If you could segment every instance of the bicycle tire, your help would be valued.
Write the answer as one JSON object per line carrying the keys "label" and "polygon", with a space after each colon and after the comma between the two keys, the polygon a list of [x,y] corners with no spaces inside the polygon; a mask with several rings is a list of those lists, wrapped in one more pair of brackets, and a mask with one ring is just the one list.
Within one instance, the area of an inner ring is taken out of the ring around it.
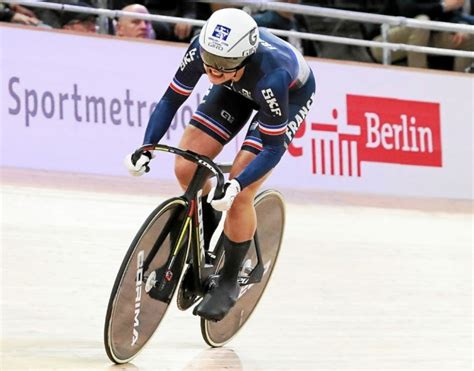
{"label": "bicycle tire", "polygon": [[[230,341],[240,330],[248,320],[256,307],[264,292],[270,279],[276,263],[282,242],[285,222],[285,208],[282,195],[278,191],[272,190],[267,190],[256,196],[254,203],[257,215],[257,234],[259,237],[259,244],[265,269],[261,282],[242,287],[236,304],[222,320],[217,322],[207,320],[201,317],[201,333],[205,342],[212,347],[221,347]],[[253,241],[251,246],[244,261],[251,260],[254,266],[256,263],[256,255]],[[216,267],[217,271],[224,261],[221,261]]]}
{"label": "bicycle tire", "polygon": [[[187,203],[183,198],[172,198],[159,205],[150,215],[139,230],[129,248],[123,260],[117,275],[110,297],[106,315],[104,330],[104,343],[106,352],[111,361],[118,364],[127,363],[139,353],[155,332],[165,315],[178,282],[176,282],[170,293],[170,298],[166,302],[153,299],[145,292],[145,275],[165,265],[170,255],[174,231],[181,226]],[[188,251],[190,241],[188,229],[187,236],[181,243],[189,245],[182,248],[178,255],[179,259],[175,265],[174,274],[179,278],[182,272]],[[156,247],[157,251],[146,272],[143,272],[143,263],[151,250],[158,241],[158,237],[165,226],[169,226],[170,232],[165,236],[161,245]]]}

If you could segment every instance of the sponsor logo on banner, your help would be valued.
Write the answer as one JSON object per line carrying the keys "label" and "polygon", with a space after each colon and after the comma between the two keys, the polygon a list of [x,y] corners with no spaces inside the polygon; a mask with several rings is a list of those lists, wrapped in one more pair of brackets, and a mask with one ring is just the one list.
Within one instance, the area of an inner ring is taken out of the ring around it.
{"label": "sponsor logo on banner", "polygon": [[[313,122],[309,125],[304,121],[295,135],[295,139],[311,135],[310,145],[312,173],[317,175],[362,177],[361,164],[365,162],[371,162],[436,167],[442,167],[441,129],[440,124],[440,108],[438,103],[405,100],[390,98],[351,95],[346,95],[347,124],[337,123],[338,117],[338,109],[333,109],[332,116],[336,123],[325,123]],[[289,148],[290,155],[297,157],[302,156],[306,148],[297,145],[299,140],[294,140]]]}

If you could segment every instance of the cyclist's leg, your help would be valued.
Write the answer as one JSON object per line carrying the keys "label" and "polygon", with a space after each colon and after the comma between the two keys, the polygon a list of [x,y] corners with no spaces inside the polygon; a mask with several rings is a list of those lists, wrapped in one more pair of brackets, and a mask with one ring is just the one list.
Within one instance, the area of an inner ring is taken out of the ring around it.
{"label": "cyclist's leg", "polygon": [[[198,107],[185,131],[180,143],[181,149],[187,149],[214,159],[222,149],[241,129],[246,123],[254,107],[248,99],[223,86],[213,86]],[[212,235],[220,220],[221,213],[216,212],[204,197],[202,204],[203,208],[204,234],[205,248],[208,249]],[[196,168],[196,165],[178,156],[176,160],[175,172],[181,186],[185,189],[190,182]],[[210,181],[203,188],[203,196],[210,191]]]}
{"label": "cyclist's leg", "polygon": [[[219,154],[225,144],[226,144],[239,132],[250,116],[253,107],[250,101],[239,94],[225,87],[216,85],[212,87],[199,105],[184,133],[180,143],[180,148],[190,150],[213,159]],[[180,157],[176,158],[175,172],[181,185],[184,189],[188,185],[196,169],[196,165]],[[209,183],[204,190],[204,194],[209,193]]]}
{"label": "cyclist's leg", "polygon": [[[189,125],[186,128],[179,144],[180,149],[190,150],[213,159],[219,154],[223,147],[223,144],[195,126]],[[175,173],[180,184],[183,190],[188,186],[196,169],[197,165],[177,155],[175,163]],[[209,184],[204,189],[204,194],[209,193]]]}
{"label": "cyclist's leg", "polygon": [[[254,207],[254,199],[257,191],[269,175],[269,173],[262,178],[245,188],[238,194],[231,207],[227,212],[224,228],[224,234],[222,240],[223,248],[225,252],[225,260],[224,265],[220,273],[218,285],[214,290],[206,295],[203,300],[196,309],[195,313],[207,319],[216,321],[221,320],[235,303],[239,295],[240,289],[237,279],[245,257],[249,248],[256,229],[256,213]],[[234,161],[230,177],[234,177],[238,174],[255,158],[256,154],[243,150],[241,150]]]}
{"label": "cyclist's leg", "polygon": [[[226,220],[224,226],[224,232],[231,241],[240,242],[247,241],[252,239],[256,229],[256,216],[254,206],[254,201],[256,194],[264,182],[269,177],[270,173],[267,173],[265,176],[243,189],[237,196],[234,201],[229,211],[228,209]],[[238,154],[235,160],[230,175],[230,179],[241,173],[246,167],[257,155],[246,150],[241,150]]]}
{"label": "cyclist's leg", "polygon": [[[225,263],[220,275],[218,287],[207,294],[201,303],[196,309],[196,313],[207,319],[220,321],[235,303],[240,289],[237,280],[238,274],[256,229],[256,215],[254,207],[254,198],[259,188],[268,177],[270,173],[245,188],[237,195],[227,215],[224,228]],[[285,140],[287,145],[291,142],[299,126],[306,116],[314,99],[315,84],[312,72],[302,88],[290,95],[289,110],[290,111],[288,129]],[[246,137],[241,150],[235,160],[231,173],[231,177],[241,173],[259,153],[263,149],[255,117]]]}

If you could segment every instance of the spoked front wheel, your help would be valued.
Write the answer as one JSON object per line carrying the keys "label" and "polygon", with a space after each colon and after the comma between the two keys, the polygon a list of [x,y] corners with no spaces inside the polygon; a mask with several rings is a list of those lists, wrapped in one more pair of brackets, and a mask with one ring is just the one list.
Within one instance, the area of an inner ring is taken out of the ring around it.
{"label": "spoked front wheel", "polygon": [[[110,298],[105,321],[104,336],[105,349],[109,358],[116,363],[127,363],[141,350],[155,332],[166,312],[182,271],[187,254],[189,241],[188,230],[183,230],[185,235],[178,235],[185,217],[186,201],[176,198],[167,201],[156,208],[142,226],[132,243],[122,263],[115,281]],[[168,285],[159,300],[153,299],[145,290],[147,279],[154,271],[162,272],[171,254],[171,248],[177,241],[182,245],[174,265],[173,273],[175,277]],[[146,266],[149,261],[148,270]]]}
{"label": "spoked front wheel", "polygon": [[[225,344],[239,331],[249,318],[259,301],[268,283],[276,262],[282,241],[285,221],[285,211],[284,202],[282,196],[279,192],[272,190],[268,190],[259,194],[255,200],[255,207],[257,215],[257,236],[260,249],[263,266],[263,275],[260,282],[252,284],[241,286],[239,297],[235,305],[223,319],[217,322],[211,321],[201,318],[201,333],[206,343],[213,347],[219,347]],[[254,239],[244,261],[244,270],[256,266],[257,262],[257,258]],[[218,266],[222,265],[224,261],[221,261]]]}

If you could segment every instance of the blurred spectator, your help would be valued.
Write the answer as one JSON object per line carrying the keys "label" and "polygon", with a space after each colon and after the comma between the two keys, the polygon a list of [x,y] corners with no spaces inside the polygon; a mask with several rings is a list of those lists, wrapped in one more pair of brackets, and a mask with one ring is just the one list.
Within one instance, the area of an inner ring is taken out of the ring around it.
{"label": "blurred spectator", "polygon": [[[316,34],[352,38],[364,38],[361,28],[361,23],[354,21],[323,16],[313,16],[305,15],[303,16],[308,28],[308,32]],[[373,62],[372,58],[369,54],[366,48],[352,45],[333,43],[321,41],[312,41],[319,57],[326,58],[348,60],[367,62]],[[356,0],[300,0],[303,5],[354,11],[367,11],[370,3],[370,9],[375,5],[378,9],[378,4],[372,4],[376,1],[371,2]]]}
{"label": "blurred spectator", "polygon": [[[154,32],[151,26],[151,22],[147,20],[143,20],[136,18],[125,16],[123,16],[118,18],[116,26],[116,35],[122,37],[153,39],[155,38]],[[142,5],[138,4],[133,4],[124,7],[121,11],[143,14],[149,14],[147,8]]]}
{"label": "blurred spectator", "polygon": [[[63,22],[62,18],[63,12],[57,10],[42,8],[35,8],[35,12],[40,20],[45,24],[53,28],[59,28],[57,29],[63,28]],[[71,5],[92,7],[93,5],[91,0],[42,0],[43,2],[58,3],[67,5]]]}
{"label": "blurred spectator", "polygon": [[[445,0],[442,2],[435,0],[399,0],[395,1],[389,1],[384,14],[401,16],[423,20],[432,20],[457,23],[467,23],[468,18],[463,12],[464,0]],[[404,27],[392,27],[388,33],[388,41],[394,43],[400,43],[412,45],[427,46],[442,48],[467,50],[474,51],[474,40],[472,34],[441,32],[434,32],[429,30]],[[395,51],[391,53],[392,62],[396,62],[406,58],[408,66],[413,67],[428,68],[428,55],[423,53],[408,52],[402,51]],[[453,69],[456,71],[463,71],[471,64],[471,60],[467,58],[455,58]],[[373,56],[376,61],[381,62],[383,52],[381,48],[372,48],[371,51]],[[380,35],[373,40],[382,41],[382,36]]]}
{"label": "blurred spectator", "polygon": [[[96,22],[97,18],[97,15],[84,13],[73,12],[67,11],[62,11],[60,18],[61,27],[64,29],[70,30],[78,32],[89,33],[97,33],[97,26]],[[92,6],[86,3],[80,2],[74,5],[93,8]]]}
{"label": "blurred spectator", "polygon": [[[393,27],[388,31],[387,42],[421,46],[428,46],[430,38],[430,30],[405,27]],[[391,63],[398,63],[406,59],[408,67],[427,68],[427,54],[399,50],[390,52]],[[403,16],[412,17],[419,20],[429,20],[428,15],[420,13],[413,15],[405,9],[403,11],[403,3],[407,4],[403,0],[392,1],[384,1],[385,5],[380,14],[395,16]],[[381,63],[383,60],[383,49],[374,47],[369,50],[375,61]],[[383,41],[382,35],[378,35],[372,39],[375,41]],[[370,25],[373,29],[380,30],[379,25]]]}
{"label": "blurred spectator", "polygon": [[[308,27],[305,20],[302,16],[288,12],[267,10],[263,12],[252,15],[259,27],[264,27],[301,32],[308,32]],[[309,56],[316,56],[317,54],[315,46],[313,41],[302,39],[295,37],[290,37],[286,40],[299,50],[303,54]],[[279,0],[280,2],[291,3],[293,4],[300,3],[300,0]]]}
{"label": "blurred spectator", "polygon": [[[139,4],[145,6],[148,12],[153,14],[189,18],[196,19],[195,4],[192,2],[184,0],[177,0],[173,1],[167,0],[143,0],[139,1],[119,0],[113,0],[109,2],[112,9],[120,9],[133,3]],[[184,23],[172,24],[165,24],[153,21],[152,26],[156,34],[157,39],[176,41],[190,41],[192,34],[192,26]]]}
{"label": "blurred spectator", "polygon": [[41,22],[37,18],[35,14],[31,11],[17,4],[11,4],[9,7],[4,4],[0,4],[0,21],[9,22],[27,25],[37,25]]}

